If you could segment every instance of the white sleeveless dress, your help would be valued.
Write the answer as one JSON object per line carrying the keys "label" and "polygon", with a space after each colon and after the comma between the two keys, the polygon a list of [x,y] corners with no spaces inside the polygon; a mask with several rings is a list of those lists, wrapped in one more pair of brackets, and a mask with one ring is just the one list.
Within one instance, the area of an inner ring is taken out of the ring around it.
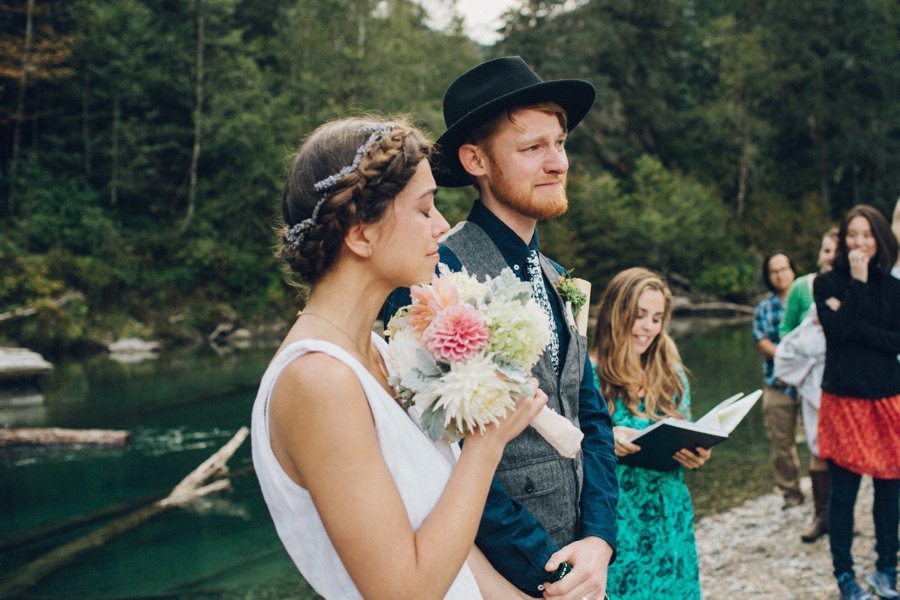
{"label": "white sleeveless dress", "polygon": [[[252,411],[251,438],[253,464],[265,499],[280,539],[300,572],[317,593],[329,600],[358,599],[362,598],[330,540],[308,492],[290,479],[280,466],[271,448],[269,432],[268,411],[272,388],[287,364],[308,352],[321,352],[341,361],[354,370],[363,388],[373,415],[377,436],[384,460],[394,479],[414,530],[418,529],[441,497],[456,460],[453,450],[446,442],[432,442],[354,357],[333,343],[318,340],[302,340],[286,346],[273,360],[264,373]],[[465,562],[445,597],[452,600],[478,600],[482,598],[473,575]],[[386,358],[387,344],[373,333],[373,342],[381,354]],[[340,410],[340,403],[336,399],[335,410]]]}

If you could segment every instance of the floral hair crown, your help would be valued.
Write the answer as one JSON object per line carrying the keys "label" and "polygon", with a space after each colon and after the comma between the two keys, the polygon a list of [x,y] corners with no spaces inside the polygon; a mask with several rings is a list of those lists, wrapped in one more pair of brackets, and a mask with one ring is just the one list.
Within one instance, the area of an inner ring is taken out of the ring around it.
{"label": "floral hair crown", "polygon": [[283,237],[285,243],[296,249],[312,228],[316,225],[319,212],[329,193],[342,178],[356,170],[362,159],[371,149],[374,144],[382,139],[384,135],[396,127],[394,122],[386,122],[362,127],[357,132],[370,134],[366,141],[358,147],[352,163],[343,167],[337,172],[315,183],[314,190],[322,196],[316,204],[310,217],[291,226],[285,233]]}

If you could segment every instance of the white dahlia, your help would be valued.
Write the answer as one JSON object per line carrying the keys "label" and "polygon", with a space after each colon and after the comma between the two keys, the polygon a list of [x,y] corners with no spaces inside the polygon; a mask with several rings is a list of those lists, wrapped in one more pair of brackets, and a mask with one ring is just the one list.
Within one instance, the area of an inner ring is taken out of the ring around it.
{"label": "white dahlia", "polygon": [[449,371],[432,384],[433,389],[432,394],[439,397],[434,404],[434,409],[444,409],[444,425],[448,430],[463,434],[492,423],[497,424],[516,404],[511,397],[509,385],[498,376],[496,365],[488,357],[477,356],[464,363],[454,363]]}

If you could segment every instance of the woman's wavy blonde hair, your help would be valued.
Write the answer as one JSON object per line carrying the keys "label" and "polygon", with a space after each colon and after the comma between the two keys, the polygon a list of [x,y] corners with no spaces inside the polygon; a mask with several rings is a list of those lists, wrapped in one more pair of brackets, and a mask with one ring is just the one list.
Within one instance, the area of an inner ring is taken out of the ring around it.
{"label": "woman's wavy blonde hair", "polygon": [[[672,314],[672,293],[661,276],[645,268],[632,268],[621,272],[613,278],[603,293],[597,308],[597,320],[592,356],[595,362],[601,390],[608,403],[610,414],[614,414],[617,398],[621,398],[628,411],[637,416],[658,420],[667,416],[681,418],[685,416],[679,409],[686,388],[679,371],[684,371],[680,355],[667,330]],[[655,290],[663,293],[665,304],[660,333],[643,354],[639,355],[633,345],[632,329],[638,315],[638,301],[642,293],[648,290]],[[638,410],[643,396],[644,412]],[[678,404],[673,401],[677,396]]]}

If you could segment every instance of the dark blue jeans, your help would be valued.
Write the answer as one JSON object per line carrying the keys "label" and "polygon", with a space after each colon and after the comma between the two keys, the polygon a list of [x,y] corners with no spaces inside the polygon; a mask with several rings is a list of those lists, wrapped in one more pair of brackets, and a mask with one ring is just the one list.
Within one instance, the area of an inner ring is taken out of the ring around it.
{"label": "dark blue jeans", "polygon": [[[831,481],[829,500],[829,533],[832,558],[835,577],[845,572],[853,572],[853,561],[851,553],[854,524],[854,508],[860,483],[861,476],[837,465],[829,459],[828,464]],[[876,569],[880,571],[895,569],[897,564],[898,542],[898,513],[900,513],[900,480],[873,479],[874,490],[873,514],[876,539]]]}

